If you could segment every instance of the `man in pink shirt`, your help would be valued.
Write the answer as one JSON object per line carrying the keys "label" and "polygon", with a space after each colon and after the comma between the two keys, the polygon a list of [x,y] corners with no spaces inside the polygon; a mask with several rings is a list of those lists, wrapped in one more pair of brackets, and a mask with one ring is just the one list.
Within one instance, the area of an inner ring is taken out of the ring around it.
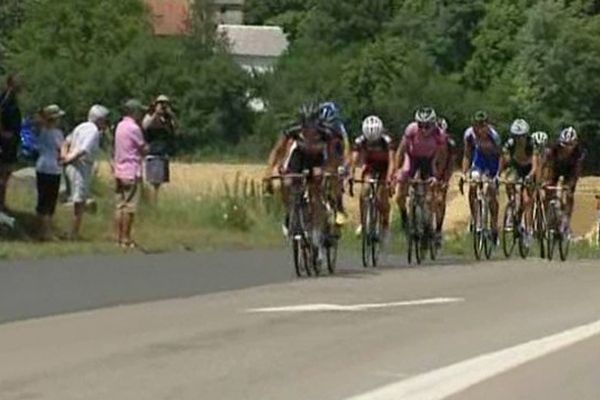
{"label": "man in pink shirt", "polygon": [[147,147],[140,125],[146,109],[139,100],[132,99],[125,102],[125,115],[117,126],[115,134],[114,165],[114,175],[116,183],[116,205],[115,226],[117,241],[120,246],[128,248],[136,247],[131,237],[131,233],[140,193],[140,186],[142,175],[142,163],[143,157],[147,151]]}

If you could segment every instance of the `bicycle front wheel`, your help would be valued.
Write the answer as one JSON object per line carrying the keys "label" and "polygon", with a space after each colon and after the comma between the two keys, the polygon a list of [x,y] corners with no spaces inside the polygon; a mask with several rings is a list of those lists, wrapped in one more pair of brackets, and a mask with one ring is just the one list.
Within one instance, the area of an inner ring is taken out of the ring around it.
{"label": "bicycle front wheel", "polygon": [[558,239],[559,248],[559,252],[560,258],[563,262],[567,260],[570,248],[570,235],[567,233],[561,232]]}
{"label": "bicycle front wheel", "polygon": [[503,251],[506,258],[510,258],[512,256],[516,242],[515,228],[514,219],[514,209],[513,205],[509,203],[506,208],[504,215],[503,223],[502,242]]}
{"label": "bicycle front wheel", "polygon": [[482,205],[479,201],[475,208],[475,214],[473,220],[473,246],[475,258],[478,260],[481,260],[483,253],[483,246],[484,238],[483,234],[482,213]]}
{"label": "bicycle front wheel", "polygon": [[545,247],[546,229],[542,212],[541,206],[536,202],[533,213],[534,229],[539,248],[540,258],[545,258],[546,254]]}
{"label": "bicycle front wheel", "polygon": [[372,248],[372,236],[370,230],[372,217],[371,208],[367,202],[365,208],[363,211],[364,220],[362,222],[362,231],[361,235],[362,241],[362,259],[363,267],[367,269],[370,265]]}

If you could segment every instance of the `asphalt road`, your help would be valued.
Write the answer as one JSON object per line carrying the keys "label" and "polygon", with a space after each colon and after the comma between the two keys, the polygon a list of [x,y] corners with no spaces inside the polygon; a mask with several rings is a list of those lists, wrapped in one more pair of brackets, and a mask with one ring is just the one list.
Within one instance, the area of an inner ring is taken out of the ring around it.
{"label": "asphalt road", "polygon": [[[346,261],[338,278],[292,280],[286,252],[231,252],[209,254],[76,260],[0,265],[1,292],[0,305],[5,322],[0,328],[0,400],[33,399],[149,399],[337,399],[342,400],[427,399],[600,399],[600,263],[591,261],[563,264],[538,261],[394,268],[365,272]],[[99,308],[123,303],[139,303],[115,307]],[[42,315],[48,317],[26,320],[21,319]]]}

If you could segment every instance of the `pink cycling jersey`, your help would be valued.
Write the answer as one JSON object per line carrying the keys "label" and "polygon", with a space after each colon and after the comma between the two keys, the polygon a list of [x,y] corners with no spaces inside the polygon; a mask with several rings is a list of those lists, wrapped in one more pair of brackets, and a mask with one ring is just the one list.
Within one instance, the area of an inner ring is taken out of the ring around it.
{"label": "pink cycling jersey", "polygon": [[413,122],[406,127],[404,136],[402,140],[406,148],[407,155],[411,158],[433,158],[438,150],[444,145],[444,136],[440,130],[436,126],[430,134],[423,134],[419,128],[417,123]]}
{"label": "pink cycling jersey", "polygon": [[431,175],[437,175],[434,163],[434,158],[437,152],[444,146],[445,138],[440,129],[436,127],[428,134],[422,133],[415,121],[407,126],[405,133],[402,139],[402,144],[406,150],[406,155],[404,158],[404,162],[399,172],[398,179],[403,182],[414,176],[416,171],[426,164],[427,165]]}

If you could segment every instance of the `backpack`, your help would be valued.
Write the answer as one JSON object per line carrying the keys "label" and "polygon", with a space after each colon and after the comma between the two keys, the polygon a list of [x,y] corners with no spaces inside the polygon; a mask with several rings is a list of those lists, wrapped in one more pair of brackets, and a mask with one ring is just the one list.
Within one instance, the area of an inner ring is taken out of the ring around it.
{"label": "backpack", "polygon": [[21,130],[20,135],[20,143],[19,158],[25,161],[31,162],[35,162],[39,156],[38,137],[38,132],[31,118],[25,118],[23,121]]}

